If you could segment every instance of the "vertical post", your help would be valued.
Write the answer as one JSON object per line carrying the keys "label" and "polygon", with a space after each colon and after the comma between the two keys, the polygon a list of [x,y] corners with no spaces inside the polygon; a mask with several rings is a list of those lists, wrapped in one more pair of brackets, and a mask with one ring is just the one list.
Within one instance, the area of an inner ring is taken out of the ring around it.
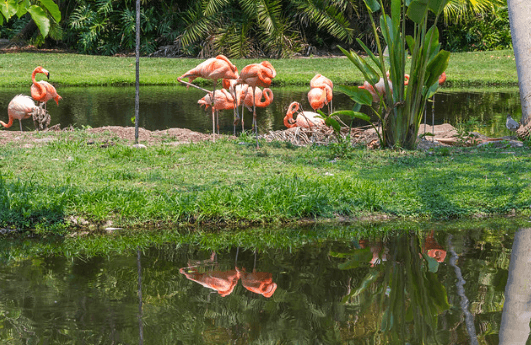
{"label": "vertical post", "polygon": [[140,44],[140,0],[136,0],[136,47],[135,51],[136,61],[136,71],[135,94],[135,144],[138,144],[139,130],[139,66]]}
{"label": "vertical post", "polygon": [[[142,317],[143,319],[142,302],[143,304],[142,297],[142,278],[141,257],[141,252],[139,247],[137,247],[137,263],[138,283],[138,287],[139,309],[138,319],[139,323],[139,345],[143,345],[143,322]],[[136,0],[139,1],[141,0]]]}

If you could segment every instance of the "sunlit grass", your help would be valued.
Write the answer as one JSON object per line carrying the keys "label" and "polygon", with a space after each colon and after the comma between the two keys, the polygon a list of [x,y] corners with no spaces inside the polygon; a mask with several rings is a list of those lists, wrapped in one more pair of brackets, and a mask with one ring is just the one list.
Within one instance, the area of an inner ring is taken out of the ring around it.
{"label": "sunlit grass", "polygon": [[[0,87],[27,86],[31,81],[31,73],[36,66],[41,65],[50,71],[50,82],[60,86],[88,86],[135,85],[135,59],[131,57],[114,57],[48,53],[44,54],[28,53],[0,54]],[[471,86],[517,86],[518,82],[513,51],[508,50],[503,51],[452,53],[447,71],[448,81],[444,87]],[[363,83],[363,76],[345,56],[337,58],[309,58],[272,60],[278,74],[273,81],[273,87],[292,85],[306,86],[317,72],[329,77],[336,85]],[[143,57],[140,61],[140,84],[145,85],[174,85],[178,83],[176,78],[197,65],[203,60],[184,58],[151,58]],[[247,64],[260,62],[260,59],[235,59],[231,61],[241,70]],[[193,82],[201,86],[211,83],[200,78]]]}
{"label": "sunlit grass", "polygon": [[356,149],[345,159],[336,159],[328,147],[288,147],[283,143],[263,144],[259,151],[253,144],[241,145],[239,141],[224,140],[177,146],[156,145],[140,151],[117,141],[115,145],[104,148],[91,142],[100,142],[109,138],[89,136],[82,130],[54,134],[57,140],[30,149],[14,144],[6,145],[0,154],[0,227],[33,228],[43,232],[58,231],[72,225],[80,217],[94,225],[135,227],[140,226],[170,227],[182,224],[238,225],[243,224],[282,223],[305,219],[314,220],[384,216],[403,218],[450,219],[482,215],[529,214],[531,202],[531,160],[528,148],[506,150],[481,148],[426,152],[368,151],[363,148]]}

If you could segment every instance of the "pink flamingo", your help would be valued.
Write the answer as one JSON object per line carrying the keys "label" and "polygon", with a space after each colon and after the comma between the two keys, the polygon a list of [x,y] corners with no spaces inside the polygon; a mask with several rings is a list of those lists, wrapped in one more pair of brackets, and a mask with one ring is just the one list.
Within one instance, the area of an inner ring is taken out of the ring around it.
{"label": "pink flamingo", "polygon": [[316,74],[310,82],[311,91],[308,94],[308,100],[311,106],[315,111],[324,107],[324,105],[329,105],[329,114],[331,110],[330,106],[333,96],[333,84],[331,80],[325,77],[320,74]]}
{"label": "pink flamingo", "polygon": [[[214,94],[214,99],[212,99],[212,95],[213,94],[209,93],[199,100],[198,103],[200,106],[204,105],[207,110],[209,105],[212,106],[212,116],[218,118],[219,116],[219,110],[229,110],[237,108],[237,102],[235,102],[233,95],[225,89],[220,90],[216,90]],[[218,134],[219,132],[219,123],[218,125]]]}
{"label": "pink flamingo", "polygon": [[[385,82],[383,78],[379,78],[381,79],[373,86],[366,80],[361,87],[360,85],[359,88],[368,90],[371,94],[374,102],[379,102],[381,94],[381,98],[385,97],[386,92],[385,91]],[[408,85],[410,77],[408,74],[405,74],[404,77],[405,78],[404,85]],[[393,92],[393,87],[392,82],[388,80],[389,87],[390,94]],[[389,74],[390,76],[389,70],[386,75],[389,80]]]}
{"label": "pink flamingo", "polygon": [[[176,79],[181,83],[183,78],[189,78],[188,86],[196,78],[200,77],[207,79],[213,80],[213,94],[215,93],[217,81],[219,79],[238,79],[238,71],[235,65],[232,64],[228,58],[223,55],[219,55],[214,58],[210,58],[185,73]],[[215,122],[214,111],[213,114],[212,120],[213,124],[213,135],[214,133],[213,141],[215,141]],[[213,103],[215,97],[211,98]]]}
{"label": "pink flamingo", "polygon": [[256,107],[255,101],[256,99],[255,95],[257,87],[270,87],[272,79],[276,76],[276,71],[273,67],[271,63],[267,61],[264,61],[259,64],[251,64],[244,67],[241,72],[240,76],[237,81],[238,84],[247,84],[252,88],[253,92],[253,127],[257,135]]}
{"label": "pink flamingo", "polygon": [[46,110],[46,104],[50,99],[54,99],[57,105],[62,98],[57,92],[54,86],[49,83],[45,81],[41,81],[37,82],[35,78],[37,73],[45,74],[48,79],[50,74],[48,71],[40,66],[39,66],[34,69],[32,74],[32,78],[31,95],[35,101],[44,103],[44,107]]}
{"label": "pink flamingo", "polygon": [[26,119],[32,117],[32,113],[37,107],[31,97],[24,95],[16,95],[10,102],[8,106],[8,117],[9,119],[7,124],[1,121],[0,120],[0,124],[6,128],[10,128],[12,126],[14,119],[18,119],[20,126],[20,131],[23,131],[21,120]]}
{"label": "pink flamingo", "polygon": [[[306,111],[299,112],[299,109],[302,108],[299,102],[292,102],[288,108],[288,112],[284,118],[284,125],[288,128],[297,127],[310,128],[317,127],[325,125],[324,119],[320,117],[318,113]],[[293,113],[298,113],[296,119],[293,119]]]}
{"label": "pink flamingo", "polygon": [[252,273],[246,272],[245,268],[239,269],[236,266],[236,270],[240,276],[241,281],[244,288],[254,293],[262,295],[267,298],[269,298],[273,295],[277,288],[277,284],[273,282],[272,273],[266,272],[256,272],[254,269]]}

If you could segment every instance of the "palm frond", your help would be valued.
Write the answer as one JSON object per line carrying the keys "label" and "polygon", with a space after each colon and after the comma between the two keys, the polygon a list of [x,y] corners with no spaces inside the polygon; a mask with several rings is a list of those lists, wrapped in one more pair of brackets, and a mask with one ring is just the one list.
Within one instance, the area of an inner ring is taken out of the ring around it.
{"label": "palm frond", "polygon": [[345,40],[349,43],[351,43],[353,39],[353,30],[349,26],[349,22],[341,12],[335,7],[329,5],[327,1],[319,0],[306,0],[302,1],[297,1],[297,8],[302,12],[301,20],[316,24],[319,29],[323,29],[333,36],[341,40]]}

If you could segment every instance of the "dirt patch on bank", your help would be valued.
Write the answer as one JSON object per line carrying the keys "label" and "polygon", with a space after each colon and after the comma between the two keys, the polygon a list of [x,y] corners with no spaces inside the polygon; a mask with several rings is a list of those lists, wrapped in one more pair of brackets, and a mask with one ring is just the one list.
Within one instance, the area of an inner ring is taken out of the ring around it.
{"label": "dirt patch on bank", "polygon": [[[522,144],[512,137],[494,138],[488,138],[479,134],[475,134],[470,138],[459,137],[455,128],[449,124],[435,125],[434,136],[419,140],[419,149],[427,149],[438,146],[472,146],[495,142],[511,142],[515,140],[515,144]],[[138,138],[139,143],[147,146],[160,145],[176,145],[194,143],[213,140],[213,135],[197,132],[184,128],[172,128],[164,130],[149,130],[139,127]],[[301,128],[294,128],[284,130],[272,131],[260,135],[260,138],[270,141],[288,141],[297,146],[302,146],[311,144],[324,145],[336,141],[332,130],[324,128],[317,130],[312,130]],[[16,131],[0,130],[0,146],[9,143],[15,143],[28,148],[53,141],[57,139],[56,132],[66,133],[80,130],[71,128],[60,129],[58,124],[45,131],[28,131],[24,132]],[[93,134],[93,140],[89,136],[88,140],[90,144],[112,145],[119,142],[133,145],[135,141],[135,127],[106,126],[104,127],[84,129],[89,134]],[[378,136],[373,128],[352,128],[351,133],[351,140],[353,145],[365,145],[371,148],[378,148]],[[235,139],[233,135],[216,135],[216,139],[227,138]],[[424,135],[424,129],[422,125],[419,131],[419,136]],[[426,128],[426,132],[432,132],[434,128]]]}

